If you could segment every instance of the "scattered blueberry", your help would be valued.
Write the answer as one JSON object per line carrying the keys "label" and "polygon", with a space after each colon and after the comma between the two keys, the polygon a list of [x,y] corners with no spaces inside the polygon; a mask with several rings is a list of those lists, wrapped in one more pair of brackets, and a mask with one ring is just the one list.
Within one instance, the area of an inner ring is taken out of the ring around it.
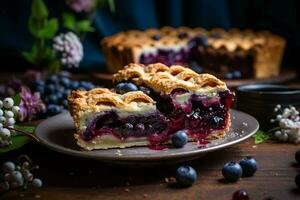
{"label": "scattered blueberry", "polygon": [[192,185],[196,180],[197,178],[197,174],[195,170],[190,166],[182,166],[178,168],[176,172],[176,177],[177,183],[181,186],[187,187]]}
{"label": "scattered blueberry", "polygon": [[229,72],[228,71],[225,75],[225,78],[230,80],[234,78],[234,77],[233,73]]}
{"label": "scattered blueberry", "polygon": [[237,181],[242,177],[243,171],[241,167],[238,163],[232,162],[230,162],[225,164],[222,170],[222,173],[225,179],[226,180],[230,182],[235,182]]}
{"label": "scattered blueberry", "polygon": [[242,77],[242,75],[240,71],[236,70],[234,71],[233,72],[233,77],[236,79],[241,79]]}
{"label": "scattered blueberry", "polygon": [[161,36],[158,34],[155,35],[154,36],[153,34],[152,39],[157,41],[161,39]]}
{"label": "scattered blueberry", "polygon": [[182,131],[177,131],[176,133],[172,135],[171,140],[174,147],[180,148],[183,147],[186,143],[187,145],[188,140],[188,136],[187,136],[186,132]]}
{"label": "scattered blueberry", "polygon": [[233,192],[232,200],[250,200],[249,196],[247,192],[243,190],[240,190],[236,191],[234,194]]}
{"label": "scattered blueberry", "polygon": [[300,163],[300,150],[297,150],[295,154],[295,159],[299,165]]}
{"label": "scattered blueberry", "polygon": [[180,32],[178,35],[179,40],[180,39],[183,39],[187,37],[189,35],[185,32]]}
{"label": "scattered blueberry", "polygon": [[243,176],[253,176],[254,174],[257,170],[257,163],[255,159],[249,156],[248,156],[244,158],[239,162],[239,163],[242,168],[243,172]]}
{"label": "scattered blueberry", "polygon": [[298,172],[295,178],[295,182],[299,190],[300,188],[300,172]]}
{"label": "scattered blueberry", "polygon": [[118,85],[117,83],[116,89],[117,93],[123,94],[131,91],[137,91],[138,89],[138,88],[135,84],[131,83],[119,83]]}

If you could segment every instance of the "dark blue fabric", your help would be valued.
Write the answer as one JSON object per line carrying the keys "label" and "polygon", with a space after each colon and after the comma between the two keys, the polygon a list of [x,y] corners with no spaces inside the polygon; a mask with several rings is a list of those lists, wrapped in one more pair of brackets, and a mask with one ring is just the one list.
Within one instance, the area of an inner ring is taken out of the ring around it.
{"label": "dark blue fabric", "polygon": [[[270,30],[287,38],[288,42],[288,48],[285,62],[290,66],[297,66],[299,60],[298,56],[300,43],[299,37],[298,6],[298,2],[294,0],[286,0],[284,1],[276,0],[183,0],[115,0],[116,9],[115,13],[110,12],[108,8],[103,8],[97,11],[93,21],[96,32],[86,34],[84,42],[84,58],[79,69],[74,71],[106,71],[103,57],[100,46],[100,39],[124,30],[135,29],[143,30],[149,28],[158,28],[164,26],[170,26],[177,27],[182,26],[211,28],[218,27],[227,29],[233,27],[244,28],[250,28],[256,30]],[[0,54],[2,63],[8,63],[10,67],[8,70],[15,69],[23,69],[30,66],[20,55],[20,52],[31,48],[32,38],[27,29],[27,22],[30,10],[30,1],[18,0],[13,1],[3,1],[1,6],[0,19],[0,24],[2,28],[0,32]],[[66,8],[63,0],[48,0],[46,2],[52,16],[59,16],[62,9]],[[2,66],[0,70],[6,70]]]}

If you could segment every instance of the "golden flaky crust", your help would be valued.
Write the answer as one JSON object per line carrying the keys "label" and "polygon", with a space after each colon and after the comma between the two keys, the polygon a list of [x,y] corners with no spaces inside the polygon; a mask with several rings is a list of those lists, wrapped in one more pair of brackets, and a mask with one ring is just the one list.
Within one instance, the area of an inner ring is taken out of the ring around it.
{"label": "golden flaky crust", "polygon": [[[150,29],[143,31],[132,30],[125,32],[121,32],[112,36],[104,38],[101,43],[106,60],[107,65],[110,72],[114,73],[121,69],[125,65],[132,63],[138,63],[141,53],[154,51],[159,48],[168,49],[179,49],[186,48],[190,39],[196,36],[204,36],[208,37],[208,45],[211,50],[216,50],[225,51],[230,55],[253,55],[254,61],[253,59],[254,76],[257,78],[266,78],[278,75],[285,45],[285,40],[281,37],[266,31],[256,32],[249,30],[242,31],[238,29],[231,29],[227,31],[217,28],[210,31],[200,28],[193,29],[185,27],[176,28],[164,27],[161,29]],[[187,33],[190,37],[182,38],[177,37],[181,33]],[[162,38],[158,40],[153,40],[152,37],[157,34]]]}
{"label": "golden flaky crust", "polygon": [[169,94],[173,91],[177,89],[184,89],[190,92],[205,92],[209,90],[226,90],[227,88],[225,83],[218,79],[214,76],[209,74],[199,74],[187,68],[177,65],[175,65],[168,67],[165,65],[160,63],[156,63],[145,66],[141,64],[130,64],[126,66],[121,70],[113,76],[113,81],[116,82],[126,81],[130,80],[139,85],[146,85],[155,91],[159,93],[165,94]]}

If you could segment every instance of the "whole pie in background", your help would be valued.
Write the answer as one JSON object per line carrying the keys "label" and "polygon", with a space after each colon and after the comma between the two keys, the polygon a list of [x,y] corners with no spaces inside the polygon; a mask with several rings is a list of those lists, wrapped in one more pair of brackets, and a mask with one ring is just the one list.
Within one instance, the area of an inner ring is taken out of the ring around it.
{"label": "whole pie in background", "polygon": [[231,29],[227,31],[220,29],[212,29],[210,32],[202,28],[190,28],[184,27],[178,28],[164,27],[160,29],[149,29],[144,31],[132,30],[125,32],[121,32],[109,37],[103,39],[101,43],[108,69],[111,73],[115,73],[124,66],[130,63],[139,63],[147,65],[154,63],[162,63],[168,66],[177,64],[189,67],[198,72],[202,72],[202,68],[206,72],[214,74],[221,78],[255,78],[260,79],[274,77],[278,76],[285,46],[285,39],[281,37],[266,31],[256,32],[249,30],[242,31],[237,29]]}

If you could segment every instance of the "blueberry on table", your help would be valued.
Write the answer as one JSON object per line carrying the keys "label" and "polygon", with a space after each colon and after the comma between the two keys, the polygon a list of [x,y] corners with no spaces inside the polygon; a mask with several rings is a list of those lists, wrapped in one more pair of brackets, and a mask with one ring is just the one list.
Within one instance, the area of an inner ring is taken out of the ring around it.
{"label": "blueberry on table", "polygon": [[299,165],[300,163],[300,150],[297,150],[295,154],[295,159]]}
{"label": "blueberry on table", "polygon": [[222,173],[225,179],[226,180],[230,182],[235,182],[237,181],[242,177],[243,171],[241,167],[238,163],[234,162],[230,162],[225,164],[222,170]]}
{"label": "blueberry on table", "polygon": [[185,187],[191,186],[196,180],[197,178],[197,174],[195,170],[190,166],[182,166],[178,168],[176,172],[176,180],[179,185]]}
{"label": "blueberry on table", "polygon": [[233,195],[232,200],[250,200],[249,196],[247,192],[243,190],[240,190],[236,191]]}
{"label": "blueberry on table", "polygon": [[131,91],[137,91],[138,89],[138,88],[135,84],[131,83],[119,83],[118,85],[117,83],[116,89],[117,93],[124,94]]}
{"label": "blueberry on table", "polygon": [[295,182],[299,190],[300,188],[300,172],[298,172],[295,178]]}
{"label": "blueberry on table", "polygon": [[187,144],[188,140],[188,136],[187,136],[186,132],[182,131],[178,131],[174,134],[173,134],[171,138],[172,144],[174,147],[181,148],[186,144]]}
{"label": "blueberry on table", "polygon": [[254,174],[257,170],[257,163],[255,159],[249,156],[248,156],[244,158],[239,162],[239,163],[242,168],[243,172],[243,176],[250,177],[248,176],[253,176]]}

